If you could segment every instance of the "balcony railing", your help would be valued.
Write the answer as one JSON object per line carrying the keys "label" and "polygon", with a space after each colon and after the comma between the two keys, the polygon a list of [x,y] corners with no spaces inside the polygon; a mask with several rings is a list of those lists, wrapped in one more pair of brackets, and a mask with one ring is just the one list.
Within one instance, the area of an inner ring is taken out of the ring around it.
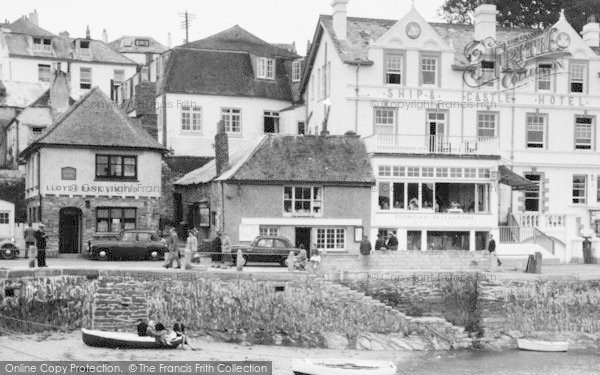
{"label": "balcony railing", "polygon": [[549,214],[527,213],[523,213],[517,216],[518,225],[525,227],[540,227],[544,228],[553,227],[564,227],[566,224],[566,214]]}
{"label": "balcony railing", "polygon": [[499,145],[498,138],[492,137],[467,137],[436,135],[414,135],[392,134],[376,134],[365,138],[365,142],[367,147],[368,152],[395,153],[418,154],[437,154],[460,155],[499,155]]}

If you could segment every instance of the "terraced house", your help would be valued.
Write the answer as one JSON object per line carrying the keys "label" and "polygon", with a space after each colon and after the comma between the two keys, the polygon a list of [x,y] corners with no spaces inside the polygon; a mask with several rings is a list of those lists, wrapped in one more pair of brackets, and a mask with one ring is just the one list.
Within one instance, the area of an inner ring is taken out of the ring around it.
{"label": "terraced house", "polygon": [[80,253],[85,250],[85,244],[94,237],[113,236],[125,229],[148,228],[157,229],[159,219],[159,200],[161,196],[161,171],[162,155],[166,150],[147,133],[136,120],[129,118],[116,108],[111,100],[98,88],[93,88],[53,122],[44,134],[34,140],[19,156],[26,162],[26,199],[28,221],[45,223],[48,236],[48,250],[52,253]]}
{"label": "terraced house", "polygon": [[[372,194],[371,236],[397,231],[401,249],[484,249],[490,233],[500,233],[501,251],[542,250],[547,257],[568,261],[581,256],[582,236],[591,229],[600,234],[600,161],[598,157],[596,116],[600,107],[598,85],[594,84],[600,71],[600,25],[594,21],[586,25],[580,35],[563,16],[547,31],[496,27],[496,6],[487,4],[479,6],[474,13],[474,25],[458,25],[426,22],[415,8],[396,20],[347,17],[348,0],[333,0],[333,16],[320,16],[301,84],[301,92],[307,108],[306,127],[318,130],[326,123],[329,131],[336,134],[352,131],[364,136],[377,180],[377,191]],[[521,242],[534,242],[538,245],[522,245]]]}

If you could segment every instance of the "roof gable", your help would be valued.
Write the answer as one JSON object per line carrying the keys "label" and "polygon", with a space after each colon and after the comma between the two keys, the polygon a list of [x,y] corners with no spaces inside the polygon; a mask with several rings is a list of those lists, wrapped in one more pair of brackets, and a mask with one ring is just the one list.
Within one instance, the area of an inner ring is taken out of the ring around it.
{"label": "roof gable", "polygon": [[42,28],[30,21],[27,18],[23,17],[9,24],[4,24],[0,27],[9,29],[12,33],[16,33],[39,37],[55,37],[56,35]]}
{"label": "roof gable", "polygon": [[95,87],[58,118],[44,134],[24,150],[23,154],[44,145],[100,147],[129,148],[154,149],[162,152],[164,148],[143,129],[140,124],[125,116],[105,94],[99,88]]}

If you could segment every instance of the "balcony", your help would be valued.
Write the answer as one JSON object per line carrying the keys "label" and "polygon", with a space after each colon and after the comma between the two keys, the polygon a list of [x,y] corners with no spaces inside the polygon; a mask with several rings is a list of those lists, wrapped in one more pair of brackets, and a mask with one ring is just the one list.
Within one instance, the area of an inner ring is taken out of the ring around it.
{"label": "balcony", "polygon": [[365,138],[365,144],[369,153],[389,153],[412,154],[424,154],[463,155],[486,156],[499,155],[499,138],[468,137],[433,135],[413,135],[391,134],[376,134]]}

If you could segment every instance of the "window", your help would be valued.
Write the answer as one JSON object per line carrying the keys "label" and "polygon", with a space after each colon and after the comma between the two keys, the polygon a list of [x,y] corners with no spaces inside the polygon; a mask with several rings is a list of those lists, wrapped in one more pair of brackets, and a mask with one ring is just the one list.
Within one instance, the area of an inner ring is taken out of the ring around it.
{"label": "window", "polygon": [[296,215],[308,215],[306,216],[319,215],[322,213],[322,188],[318,187],[302,186],[286,186],[284,189],[284,213]]}
{"label": "window", "polygon": [[87,57],[91,56],[90,47],[90,41],[84,40],[80,40],[79,45],[80,43],[80,55],[83,57]]}
{"label": "window", "polygon": [[275,79],[275,60],[273,59],[261,58],[257,58],[257,78],[266,79]]}
{"label": "window", "polygon": [[302,60],[297,60],[292,62],[292,81],[295,82],[299,82],[301,78],[301,74]]}
{"label": "window", "polygon": [[0,212],[0,224],[8,224],[10,223],[10,219],[9,212],[3,211],[4,212]]}
{"label": "window", "polygon": [[81,69],[80,67],[80,88],[83,89],[91,89],[92,85],[92,69],[90,68],[86,68],[82,67]]}
{"label": "window", "polygon": [[114,70],[114,79],[113,77],[114,82],[118,82],[119,83],[125,81],[125,71],[123,70]]}
{"label": "window", "polygon": [[345,228],[318,228],[317,231],[317,249],[337,250],[341,250],[345,249]]}
{"label": "window", "polygon": [[379,166],[379,176],[384,177],[389,177],[391,176],[391,172],[392,170],[390,166]]}
{"label": "window", "polygon": [[259,235],[262,236],[279,236],[279,227],[274,227],[260,226],[259,231]]}
{"label": "window", "polygon": [[[136,208],[124,208],[102,207],[98,207],[96,210],[96,232],[119,232],[123,230],[136,229]],[[134,237],[129,240],[135,240],[135,233],[132,233]]]}
{"label": "window", "polygon": [[404,56],[400,54],[387,53],[385,56],[385,68],[386,70],[385,83],[390,84],[402,84],[402,77],[404,61]]}
{"label": "window", "polygon": [[297,134],[301,135],[305,135],[306,133],[306,127],[305,122],[298,122],[297,125]]}
{"label": "window", "polygon": [[445,178],[448,177],[448,168],[436,168],[436,177],[441,177]]}
{"label": "window", "polygon": [[493,138],[496,136],[497,118],[496,113],[486,112],[478,112],[477,127],[477,134],[478,138]]}
{"label": "window", "polygon": [[597,202],[600,202],[600,176],[598,176],[597,179]]}
{"label": "window", "polygon": [[593,121],[592,117],[582,116],[577,116],[575,120],[575,149],[589,150],[593,148]]}
{"label": "window", "polygon": [[538,114],[528,114],[527,117],[526,131],[527,133],[527,148],[543,148],[544,146],[545,116]]}
{"label": "window", "polygon": [[490,87],[494,87],[496,79],[496,73],[495,62],[493,61],[485,61],[485,60],[481,62],[482,74],[482,85]]}
{"label": "window", "polygon": [[437,85],[437,57],[422,57],[421,62],[421,83],[424,85]]}
{"label": "window", "polygon": [[450,177],[453,178],[462,178],[463,169],[461,168],[450,168]]}
{"label": "window", "polygon": [[573,195],[572,202],[575,204],[586,204],[586,185],[587,175],[573,175]]}
{"label": "window", "polygon": [[49,65],[39,64],[38,67],[38,80],[41,82],[50,82],[51,80],[51,66]]}
{"label": "window", "polygon": [[465,168],[464,171],[464,177],[467,178],[476,178],[476,168]]}
{"label": "window", "polygon": [[530,211],[537,212],[539,211],[540,193],[540,188],[539,183],[541,180],[541,176],[537,174],[525,174],[524,177],[530,181],[538,183],[535,187],[530,187],[526,189],[524,193],[525,202],[525,211]]}
{"label": "window", "polygon": [[420,173],[420,168],[418,167],[407,167],[407,176],[410,177],[419,177]]}
{"label": "window", "polygon": [[51,41],[50,39],[43,39],[43,43],[42,50],[44,53],[50,53],[52,52]]}
{"label": "window", "polygon": [[138,46],[144,47],[148,47],[150,44],[149,40],[145,39],[136,39],[135,41],[135,45]]}
{"label": "window", "polygon": [[542,63],[538,65],[538,71],[536,76],[537,78],[537,91],[552,91],[552,74],[551,76],[553,65],[550,63]]}
{"label": "window", "polygon": [[583,93],[585,89],[585,80],[587,65],[583,64],[574,63],[570,65],[569,79],[570,78],[569,88],[571,93]]}
{"label": "window", "polygon": [[375,128],[374,130],[375,134],[392,135],[394,134],[395,120],[395,110],[391,109],[379,108],[375,108]]}
{"label": "window", "polygon": [[230,133],[241,134],[241,109],[226,108],[222,108],[221,113],[222,120],[225,124],[225,132]]}
{"label": "window", "polygon": [[96,178],[123,179],[137,179],[137,156],[107,155],[96,155]]}
{"label": "window", "polygon": [[280,132],[279,125],[279,114],[278,112],[270,111],[264,111],[263,114],[264,129],[264,133],[278,133]]}
{"label": "window", "polygon": [[200,107],[186,105],[181,107],[181,127],[182,131],[193,132],[202,132],[202,108]]}
{"label": "window", "polygon": [[41,52],[42,50],[42,39],[38,38],[33,38],[33,51],[36,52]]}

